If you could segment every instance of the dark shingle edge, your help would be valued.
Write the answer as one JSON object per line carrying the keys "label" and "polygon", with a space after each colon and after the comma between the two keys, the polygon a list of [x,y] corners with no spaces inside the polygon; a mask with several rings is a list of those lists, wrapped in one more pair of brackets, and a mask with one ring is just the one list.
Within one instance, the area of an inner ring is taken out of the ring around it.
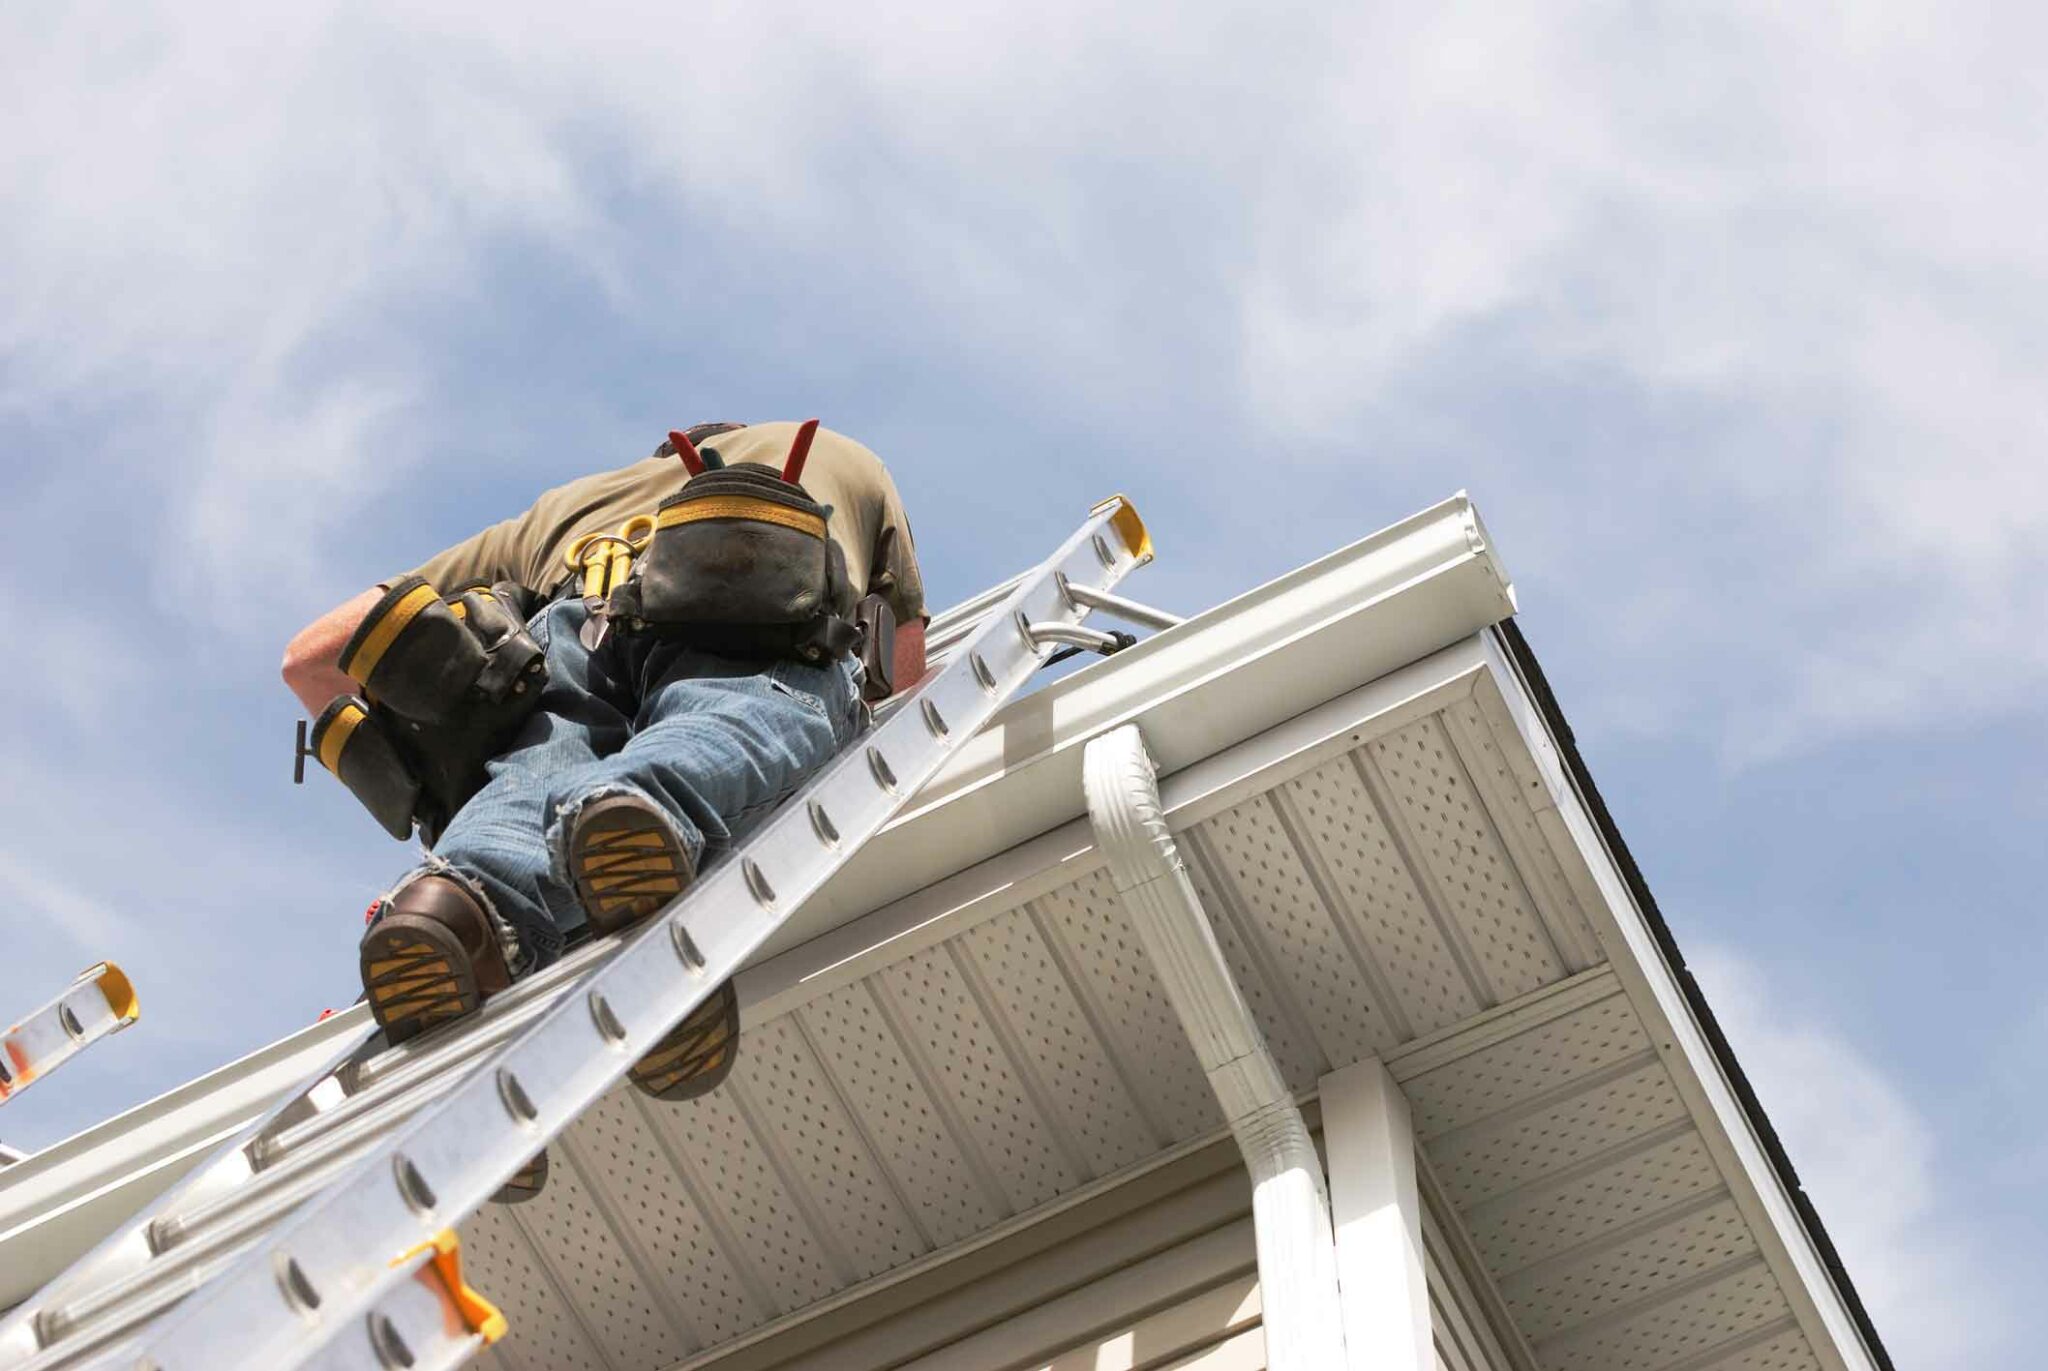
{"label": "dark shingle edge", "polygon": [[1496,625],[1502,642],[1557,744],[1569,776],[1643,913],[1665,960],[1800,1219],[1868,1349],[1883,1371],[1896,1369],[1829,1234],[1702,991],[1692,975],[1660,909],[1594,781],[1538,661],[1514,618]]}

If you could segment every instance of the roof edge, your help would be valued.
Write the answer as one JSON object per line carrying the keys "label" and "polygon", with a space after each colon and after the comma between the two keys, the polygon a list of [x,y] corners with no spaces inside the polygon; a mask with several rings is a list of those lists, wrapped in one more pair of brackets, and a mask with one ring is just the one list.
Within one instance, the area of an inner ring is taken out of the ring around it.
{"label": "roof edge", "polygon": [[1591,774],[1546,677],[1516,619],[1508,617],[1495,626],[1508,658],[1558,748],[1560,763],[1640,910],[1672,977],[1711,1050],[1845,1308],[1874,1360],[1886,1371],[1897,1369],[1828,1231],[1704,993],[1691,972],[1663,914]]}

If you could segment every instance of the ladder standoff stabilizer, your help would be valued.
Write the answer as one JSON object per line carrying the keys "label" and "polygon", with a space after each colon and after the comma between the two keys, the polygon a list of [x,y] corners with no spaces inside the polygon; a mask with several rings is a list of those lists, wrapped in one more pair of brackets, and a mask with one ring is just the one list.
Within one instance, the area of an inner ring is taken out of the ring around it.
{"label": "ladder standoff stabilizer", "polygon": [[129,1026],[139,1015],[138,999],[128,978],[115,963],[103,962],[87,969],[61,994],[8,1029],[0,1041],[0,1104],[5,1102],[97,1040]]}
{"label": "ladder standoff stabilizer", "polygon": [[1045,563],[933,621],[945,639],[924,679],[798,791],[661,913],[620,937],[589,944],[489,1001],[479,1013],[397,1047],[340,1058],[0,1324],[0,1365],[37,1371],[104,1365],[174,1371],[312,1366],[363,1370],[454,1366],[503,1329],[503,1319],[463,1284],[444,1236],[554,1135],[570,1124],[664,1034],[724,982],[977,733],[1129,571],[1151,559],[1151,543],[1128,500],[1106,500]]}

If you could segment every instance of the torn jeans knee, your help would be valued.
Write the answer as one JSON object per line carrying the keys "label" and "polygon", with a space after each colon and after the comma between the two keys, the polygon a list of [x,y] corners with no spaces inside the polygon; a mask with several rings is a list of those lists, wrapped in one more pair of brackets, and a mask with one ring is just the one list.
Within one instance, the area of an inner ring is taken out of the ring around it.
{"label": "torn jeans knee", "polygon": [[693,869],[701,864],[705,840],[701,832],[693,825],[681,820],[655,796],[632,782],[614,779],[598,782],[550,806],[551,815],[545,836],[550,859],[550,874],[555,887],[564,890],[574,890],[574,883],[569,867],[569,836],[573,831],[576,819],[586,805],[609,797],[628,796],[644,801],[662,818],[690,858]]}
{"label": "torn jeans knee", "polygon": [[504,915],[484,880],[430,852],[421,864],[402,876],[380,899],[376,908],[379,917],[406,888],[423,877],[437,876],[452,880],[473,897],[485,912],[494,931],[506,965],[515,980],[531,971],[544,960],[552,960],[561,940],[556,934],[551,947],[546,937],[522,936],[520,928]]}

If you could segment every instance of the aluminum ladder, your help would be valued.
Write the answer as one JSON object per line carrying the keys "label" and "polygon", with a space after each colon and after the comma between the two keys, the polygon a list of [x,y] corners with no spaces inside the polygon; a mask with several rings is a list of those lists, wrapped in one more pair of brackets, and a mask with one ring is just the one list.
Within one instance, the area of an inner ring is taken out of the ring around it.
{"label": "aluminum ladder", "polygon": [[1107,500],[1046,562],[934,619],[927,634],[931,666],[914,690],[889,702],[876,723],[658,915],[621,936],[587,944],[493,999],[473,1016],[392,1048],[366,1026],[329,1064],[147,1209],[0,1322],[0,1367],[29,1371],[92,1367],[178,1371],[314,1366],[342,1371],[423,1371],[460,1365],[506,1330],[505,1318],[463,1280],[454,1225],[481,1205],[524,1161],[589,1107],[634,1061],[723,982],[896,813],[1062,644],[1109,651],[1131,639],[1081,625],[1092,608],[1152,628],[1177,620],[1110,593],[1124,575],[1152,559],[1148,534],[1128,500]]}
{"label": "aluminum ladder", "polygon": [[81,973],[65,991],[0,1034],[0,1105],[9,1100],[95,1042],[134,1023],[139,1013],[139,1003],[129,979],[115,963],[101,962]]}

